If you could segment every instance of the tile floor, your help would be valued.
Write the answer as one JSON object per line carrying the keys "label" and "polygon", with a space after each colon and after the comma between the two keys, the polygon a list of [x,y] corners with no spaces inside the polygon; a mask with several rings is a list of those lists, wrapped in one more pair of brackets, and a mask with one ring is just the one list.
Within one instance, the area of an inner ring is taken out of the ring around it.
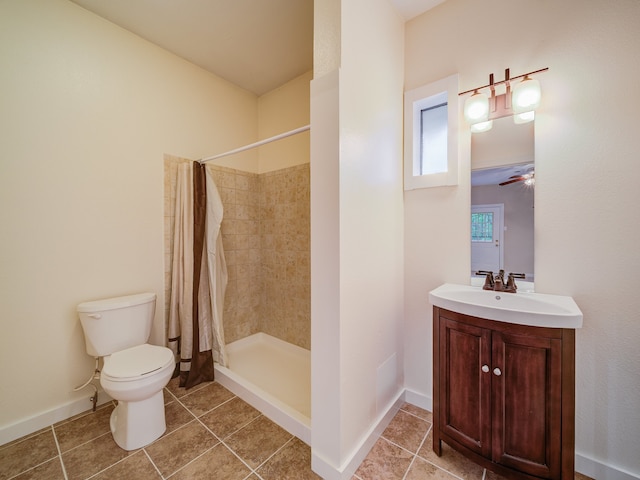
{"label": "tile floor", "polygon": [[[0,447],[0,479],[40,480],[113,479],[143,480],[152,479],[192,480],[205,479],[228,480],[255,480],[320,479],[310,468],[311,452],[308,446],[282,429],[216,382],[205,384],[186,391],[177,387],[176,378],[164,390],[166,406],[167,431],[162,437],[147,447],[129,453],[121,449],[113,441],[109,428],[109,417],[114,404],[105,404],[96,411],[82,414]],[[430,449],[431,413],[406,403],[397,414],[354,475],[353,480],[378,480],[455,479],[500,480],[498,476],[484,470],[445,446],[443,457],[436,457]],[[586,477],[576,474],[576,479]]]}

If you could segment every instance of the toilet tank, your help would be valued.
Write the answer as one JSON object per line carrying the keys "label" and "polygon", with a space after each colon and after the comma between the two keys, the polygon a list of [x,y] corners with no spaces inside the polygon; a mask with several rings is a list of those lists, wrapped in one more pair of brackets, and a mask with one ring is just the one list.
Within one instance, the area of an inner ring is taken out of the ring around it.
{"label": "toilet tank", "polygon": [[146,343],[149,337],[155,313],[156,293],[142,293],[81,303],[76,307],[84,333],[87,353],[94,357],[102,357],[124,349]]}

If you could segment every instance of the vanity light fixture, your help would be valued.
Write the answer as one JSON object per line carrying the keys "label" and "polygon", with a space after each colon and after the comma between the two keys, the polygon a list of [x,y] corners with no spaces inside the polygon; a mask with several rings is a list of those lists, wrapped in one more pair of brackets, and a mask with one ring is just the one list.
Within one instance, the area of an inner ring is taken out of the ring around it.
{"label": "vanity light fixture", "polygon": [[535,118],[535,113],[532,109],[531,111],[529,111],[517,114],[514,114],[513,118],[515,124],[520,124],[527,123],[534,120]]}
{"label": "vanity light fixture", "polygon": [[485,121],[471,124],[470,127],[471,132],[476,133],[481,133],[487,131],[491,129],[493,125],[493,121],[492,120],[489,120]]}
{"label": "vanity light fixture", "polygon": [[[505,69],[505,77],[504,81],[494,82],[494,73],[490,74],[489,84],[459,93],[460,96],[474,92],[465,102],[464,109],[465,120],[470,124],[471,132],[476,133],[487,131],[492,128],[492,120],[506,116],[513,116],[515,124],[527,123],[535,119],[535,109],[539,107],[541,96],[540,83],[529,76],[549,70],[547,68],[538,70],[514,77],[510,77],[510,69]],[[505,93],[496,95],[496,86],[505,85]],[[490,89],[490,97],[479,91],[486,88]],[[518,83],[512,88],[511,82],[522,77],[522,81]]]}
{"label": "vanity light fixture", "polygon": [[467,122],[473,125],[474,124],[482,123],[488,121],[489,115],[489,99],[485,94],[481,93],[476,89],[471,97],[470,97],[465,101],[464,110],[464,115]]}
{"label": "vanity light fixture", "polygon": [[528,73],[521,82],[514,86],[512,97],[512,107],[515,114],[520,114],[528,112],[532,112],[539,106],[541,97],[540,83],[537,80],[529,78]]}

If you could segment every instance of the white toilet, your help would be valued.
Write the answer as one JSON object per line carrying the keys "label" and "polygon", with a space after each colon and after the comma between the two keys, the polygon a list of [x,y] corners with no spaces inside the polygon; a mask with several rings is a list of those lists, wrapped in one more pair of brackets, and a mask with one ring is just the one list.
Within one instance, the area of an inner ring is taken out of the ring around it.
{"label": "white toilet", "polygon": [[85,337],[87,353],[94,357],[103,357],[103,368],[100,375],[100,382],[105,392],[119,402],[110,417],[110,428],[116,443],[125,450],[132,450],[146,446],[161,436],[166,429],[163,390],[169,381],[175,368],[174,356],[169,348],[147,344],[155,312],[156,295],[152,292],[81,303],[77,308]]}

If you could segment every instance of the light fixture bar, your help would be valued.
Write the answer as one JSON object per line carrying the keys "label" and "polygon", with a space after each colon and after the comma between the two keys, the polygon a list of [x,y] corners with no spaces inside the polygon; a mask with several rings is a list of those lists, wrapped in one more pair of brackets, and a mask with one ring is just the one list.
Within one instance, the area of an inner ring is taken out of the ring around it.
{"label": "light fixture bar", "polygon": [[[459,97],[460,96],[479,90],[490,87],[493,95],[496,86],[504,84],[508,85],[515,80],[539,73],[549,70],[549,67],[537,70],[514,77],[510,77],[510,79],[508,74],[506,74],[506,79],[498,82],[493,82],[493,74],[490,74],[490,83],[486,85],[479,87],[473,88],[469,90],[459,93]],[[508,69],[505,71],[508,72]]]}

